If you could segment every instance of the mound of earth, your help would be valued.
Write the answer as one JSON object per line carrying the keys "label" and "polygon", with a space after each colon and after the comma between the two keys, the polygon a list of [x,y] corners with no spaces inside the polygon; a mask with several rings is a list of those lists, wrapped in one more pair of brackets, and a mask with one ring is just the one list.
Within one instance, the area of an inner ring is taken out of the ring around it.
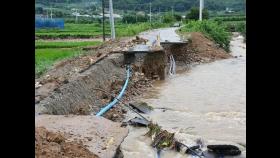
{"label": "mound of earth", "polygon": [[214,42],[207,38],[201,33],[197,32],[194,32],[190,34],[191,36],[191,41],[189,45],[189,50],[192,50],[202,58],[208,58],[212,60],[223,59],[225,59],[231,57],[231,55],[214,43]]}
{"label": "mound of earth", "polygon": [[64,137],[62,133],[57,133],[51,132],[47,130],[43,127],[36,127],[35,132],[35,158],[59,158],[57,157],[64,158],[99,158],[98,156],[91,152],[80,142],[81,143],[75,142],[65,142],[66,138]]}
{"label": "mound of earth", "polygon": [[217,45],[212,41],[199,32],[191,32],[193,33],[188,33],[182,34],[183,37],[188,39],[188,43],[185,45],[175,45],[177,44],[169,45],[165,45],[164,47],[167,53],[168,54],[172,54],[177,62],[183,62],[188,64],[197,63],[202,63],[211,62],[216,60],[229,58],[232,56],[231,55]]}

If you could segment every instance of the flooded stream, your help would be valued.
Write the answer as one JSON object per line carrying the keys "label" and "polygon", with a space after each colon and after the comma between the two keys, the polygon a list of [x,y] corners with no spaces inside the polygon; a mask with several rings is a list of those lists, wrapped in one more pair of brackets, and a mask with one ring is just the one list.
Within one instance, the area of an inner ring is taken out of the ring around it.
{"label": "flooded stream", "polygon": [[[243,43],[243,37],[235,34],[231,42],[231,52],[236,58],[221,60],[206,64],[199,65],[192,67],[190,71],[177,74],[163,81],[156,82],[153,89],[147,93],[141,99],[156,109],[146,116],[164,128],[171,132],[175,132],[175,137],[188,145],[195,145],[195,140],[199,138],[203,140],[206,144],[230,144],[237,145],[243,151],[241,157],[246,157],[246,142],[246,44]],[[147,132],[147,128],[139,128],[129,127],[130,131],[128,136],[120,146],[125,158],[152,158],[156,157],[156,152],[150,145],[151,139],[142,135]],[[167,149],[161,153],[161,158],[179,158],[192,157],[185,154],[175,152]],[[130,118],[135,115],[130,112],[126,118]]]}

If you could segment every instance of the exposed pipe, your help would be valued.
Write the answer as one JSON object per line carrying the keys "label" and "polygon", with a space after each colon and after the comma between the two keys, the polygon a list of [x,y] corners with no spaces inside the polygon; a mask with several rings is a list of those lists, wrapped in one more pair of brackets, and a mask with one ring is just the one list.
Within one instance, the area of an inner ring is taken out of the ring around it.
{"label": "exposed pipe", "polygon": [[170,64],[169,71],[169,75],[175,75],[176,73],[176,63],[172,54],[169,56]]}
{"label": "exposed pipe", "polygon": [[127,66],[127,77],[124,85],[121,91],[117,97],[110,103],[99,111],[96,115],[96,116],[100,116],[104,114],[106,112],[113,106],[115,105],[122,96],[124,92],[127,87],[130,75],[130,66]]}
{"label": "exposed pipe", "polygon": [[117,100],[122,103],[131,110],[141,117],[145,120],[149,122],[151,122],[149,120],[142,115],[136,110],[131,107],[130,105],[125,103],[124,101],[117,99],[115,95],[114,95],[109,92],[99,88],[92,88],[95,90],[101,91],[108,95],[109,96],[116,98]]}

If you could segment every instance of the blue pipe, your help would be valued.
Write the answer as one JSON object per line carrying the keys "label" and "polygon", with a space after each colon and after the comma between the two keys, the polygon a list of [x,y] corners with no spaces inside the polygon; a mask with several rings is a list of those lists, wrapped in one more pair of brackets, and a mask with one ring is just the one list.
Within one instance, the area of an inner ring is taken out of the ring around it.
{"label": "blue pipe", "polygon": [[130,68],[128,65],[127,70],[127,77],[124,85],[121,91],[117,97],[117,100],[116,98],[110,103],[99,111],[96,115],[96,116],[100,116],[102,115],[107,111],[119,101],[122,96],[124,92],[127,87],[129,79],[130,73]]}

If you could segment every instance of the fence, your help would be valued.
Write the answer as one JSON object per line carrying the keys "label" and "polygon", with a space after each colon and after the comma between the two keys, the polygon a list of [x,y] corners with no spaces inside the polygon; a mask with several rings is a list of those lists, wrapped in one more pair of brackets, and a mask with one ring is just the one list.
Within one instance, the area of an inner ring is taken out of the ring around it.
{"label": "fence", "polygon": [[55,28],[64,29],[64,19],[55,18],[51,19],[47,18],[37,18],[36,16],[35,21],[35,27],[36,29],[45,28]]}

